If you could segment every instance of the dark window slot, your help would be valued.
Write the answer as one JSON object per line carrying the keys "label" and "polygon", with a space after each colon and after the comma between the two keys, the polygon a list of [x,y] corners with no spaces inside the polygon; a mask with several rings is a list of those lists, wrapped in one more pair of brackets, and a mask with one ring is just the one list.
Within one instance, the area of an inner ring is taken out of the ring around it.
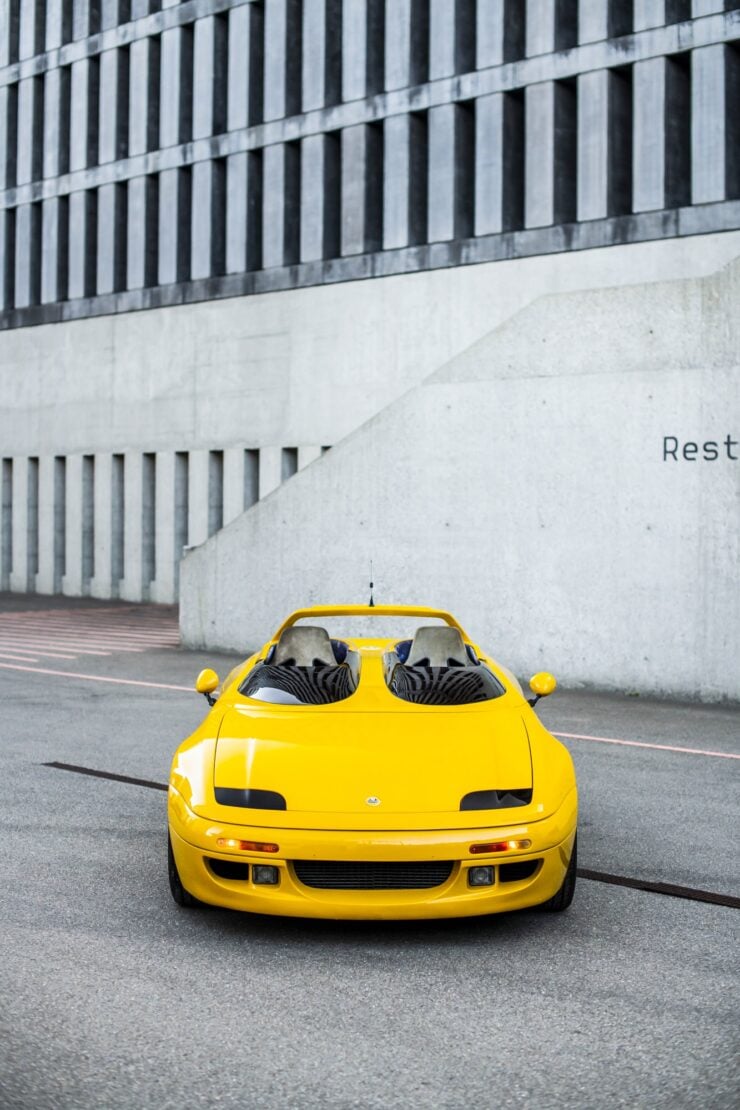
{"label": "dark window slot", "polygon": [[298,114],[301,112],[302,84],[302,53],[303,47],[302,24],[302,5],[301,0],[285,0],[286,4],[285,92],[286,116]]}
{"label": "dark window slot", "polygon": [[471,72],[475,69],[476,59],[476,18],[477,0],[456,0],[455,9],[455,72],[459,74]]}
{"label": "dark window slot", "polygon": [[215,276],[224,274],[226,269],[226,159],[214,159],[211,164],[211,246],[210,273]]}
{"label": "dark window slot", "polygon": [[192,173],[191,166],[180,168],[177,172],[177,215],[176,232],[177,236],[176,261],[176,282],[183,282],[190,279],[191,250],[192,189]]}
{"label": "dark window slot", "polygon": [[148,596],[149,587],[156,577],[156,453],[144,453],[142,460],[142,584],[145,597]]}
{"label": "dark window slot", "polygon": [[111,486],[111,577],[114,589],[124,576],[125,530],[125,502],[124,498],[125,458],[123,454],[113,454],[112,459]]}
{"label": "dark window slot", "polygon": [[264,62],[264,11],[261,3],[256,3],[249,4],[248,112],[248,125],[253,126],[263,121]]}
{"label": "dark window slot", "polygon": [[300,205],[301,183],[301,159],[300,144],[296,142],[285,143],[284,156],[285,160],[284,171],[284,231],[283,258],[284,264],[289,265],[298,262],[300,254]]}
{"label": "dark window slot", "polygon": [[28,461],[27,478],[27,591],[31,592],[35,591],[35,577],[39,570],[39,462],[38,457],[30,457]]}
{"label": "dark window slot", "polygon": [[569,50],[577,45],[579,29],[578,20],[578,0],[556,0],[555,9],[555,51]]}
{"label": "dark window slot", "polygon": [[227,96],[229,77],[228,69],[229,47],[229,36],[228,13],[222,13],[214,17],[213,66],[212,111],[212,134],[217,135],[227,131]]}
{"label": "dark window slot", "polygon": [[553,212],[554,224],[573,222],[576,218],[577,184],[577,87],[574,79],[555,82],[554,97],[554,174],[553,191],[554,195]]}
{"label": "dark window slot", "polygon": [[467,238],[473,235],[475,203],[475,101],[457,105],[456,112],[454,161],[455,173],[455,239]]}
{"label": "dark window slot", "polygon": [[424,83],[428,80],[429,70],[429,0],[411,0],[410,74],[410,84],[415,85]]}
{"label": "dark window slot", "polygon": [[208,483],[208,536],[211,536],[223,527],[223,451],[209,451]]}
{"label": "dark window slot", "polygon": [[161,82],[161,41],[160,36],[152,36],[149,40],[147,75],[146,142],[147,151],[157,150],[159,144],[160,88]]}
{"label": "dark window slot", "polygon": [[690,54],[683,54],[666,59],[665,120],[665,204],[667,208],[683,206],[690,203],[691,189],[691,79]]}
{"label": "dark window slot", "polygon": [[385,0],[367,0],[366,15],[366,83],[367,95],[372,96],[384,89],[385,53]]}
{"label": "dark window slot", "polygon": [[524,140],[525,114],[523,89],[504,93],[503,108],[503,127],[502,146],[503,150],[502,185],[502,228],[506,231],[522,229],[524,225],[524,182],[525,148]]}
{"label": "dark window slot", "polygon": [[179,105],[178,138],[180,143],[192,141],[193,129],[193,71],[194,41],[193,24],[188,24],[180,28],[179,88]]}
{"label": "dark window slot", "polygon": [[53,494],[53,588],[55,593],[60,593],[62,589],[62,581],[66,571],[66,461],[64,457],[57,456],[54,459]]}
{"label": "dark window slot", "polygon": [[364,250],[375,251],[382,249],[383,227],[383,187],[384,165],[384,141],[382,124],[371,124],[367,126],[366,139],[365,214],[365,236]]}
{"label": "dark window slot", "polygon": [[628,214],[632,212],[632,146],[633,100],[632,67],[613,68],[608,77],[608,153],[607,176],[607,215],[612,216]]}
{"label": "dark window slot", "polygon": [[325,105],[330,106],[341,102],[342,88],[342,0],[326,0],[324,27],[325,46],[324,53],[324,81]]}
{"label": "dark window slot", "polygon": [[82,462],[82,509],[81,532],[81,575],[83,592],[89,593],[90,582],[95,573],[95,519],[94,504],[95,482],[95,460],[93,455],[84,455]]}
{"label": "dark window slot", "polygon": [[13,460],[9,458],[2,458],[2,498],[0,516],[2,568],[2,579],[0,583],[0,588],[4,591],[9,590],[10,580],[10,574],[12,570],[13,552],[13,524],[12,519],[13,497]]}
{"label": "dark window slot", "polygon": [[146,287],[155,287],[158,283],[158,265],[159,201],[159,184],[158,175],[153,174],[146,177],[145,198],[145,246],[144,269],[144,283]]}
{"label": "dark window slot", "polygon": [[408,198],[409,208],[409,241],[411,245],[424,243],[427,239],[428,177],[428,122],[426,112],[411,114],[409,122],[409,194]]}
{"label": "dark window slot", "polygon": [[262,151],[258,149],[247,153],[247,226],[246,263],[248,271],[261,269],[262,265],[262,218],[263,196],[263,162]]}
{"label": "dark window slot", "polygon": [[634,25],[634,5],[633,0],[609,0],[607,18],[607,33],[609,37],[618,37],[632,33]]}

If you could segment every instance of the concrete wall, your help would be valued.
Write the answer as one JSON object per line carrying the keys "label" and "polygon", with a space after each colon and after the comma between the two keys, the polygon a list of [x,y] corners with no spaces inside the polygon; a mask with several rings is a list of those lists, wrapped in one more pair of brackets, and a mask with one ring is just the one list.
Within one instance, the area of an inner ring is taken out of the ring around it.
{"label": "concrete wall", "polygon": [[449,605],[472,635],[523,676],[547,666],[563,681],[715,699],[740,697],[740,444],[740,261],[713,276],[543,297],[442,368],[188,557],[182,567],[182,629],[187,644],[246,649],[265,639],[288,609],[311,602],[365,600],[368,561],[373,557],[377,599]]}

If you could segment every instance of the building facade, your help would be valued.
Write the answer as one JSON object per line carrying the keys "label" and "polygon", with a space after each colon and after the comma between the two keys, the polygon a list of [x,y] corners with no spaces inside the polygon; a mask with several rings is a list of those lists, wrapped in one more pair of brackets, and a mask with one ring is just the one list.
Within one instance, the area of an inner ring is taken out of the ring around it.
{"label": "building facade", "polygon": [[74,0],[6,0],[0,10],[0,449],[2,460],[1,588],[166,601],[177,598],[181,552],[204,542],[539,295],[707,275],[740,254],[740,7],[726,0]]}

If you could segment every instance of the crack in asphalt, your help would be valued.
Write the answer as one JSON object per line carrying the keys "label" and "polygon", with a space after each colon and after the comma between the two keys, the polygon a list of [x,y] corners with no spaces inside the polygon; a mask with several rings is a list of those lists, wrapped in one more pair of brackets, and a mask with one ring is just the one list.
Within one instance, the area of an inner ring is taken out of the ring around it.
{"label": "crack in asphalt", "polygon": [[[656,894],[719,905],[730,908],[740,909],[740,898],[729,895],[673,884],[622,876],[580,867],[577,872],[578,877],[585,880],[620,886]],[[154,781],[56,761],[41,764],[51,768],[147,788],[167,792],[168,785]]]}

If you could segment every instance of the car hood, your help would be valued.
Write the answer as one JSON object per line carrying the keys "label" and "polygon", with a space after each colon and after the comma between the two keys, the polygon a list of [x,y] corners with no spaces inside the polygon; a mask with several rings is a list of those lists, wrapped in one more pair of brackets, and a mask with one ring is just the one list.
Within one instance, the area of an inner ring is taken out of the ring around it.
{"label": "car hood", "polygon": [[213,787],[275,791],[285,797],[286,810],[244,808],[207,803],[207,815],[222,821],[264,827],[383,829],[425,829],[501,825],[524,818],[525,807],[479,811],[459,811],[462,796],[478,790],[519,790],[533,787],[529,741],[520,710],[503,705],[483,711],[481,707],[441,709],[410,713],[312,712],[297,724],[294,713],[255,713],[240,707],[229,708],[222,720],[215,750]]}

